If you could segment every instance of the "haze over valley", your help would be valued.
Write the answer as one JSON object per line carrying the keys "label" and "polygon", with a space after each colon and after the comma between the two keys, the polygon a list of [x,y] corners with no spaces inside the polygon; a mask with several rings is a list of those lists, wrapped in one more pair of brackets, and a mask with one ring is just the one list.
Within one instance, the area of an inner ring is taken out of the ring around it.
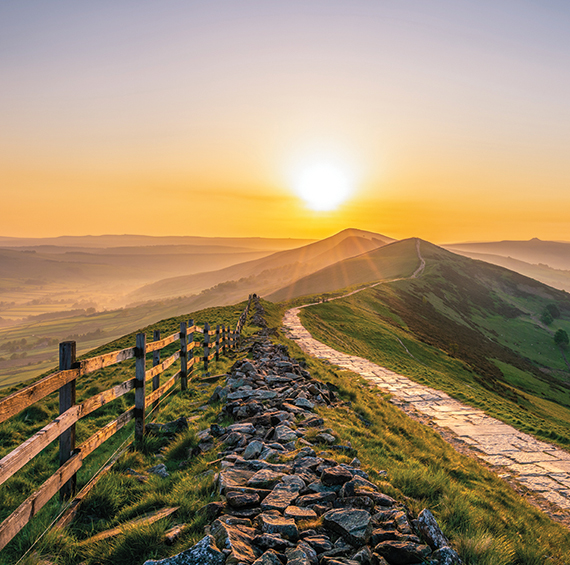
{"label": "haze over valley", "polygon": [[[56,363],[56,343],[76,338],[81,351],[87,351],[146,324],[191,310],[236,303],[247,297],[253,288],[261,296],[273,301],[288,300],[309,295],[324,295],[342,289],[410,275],[416,267],[414,240],[397,241],[389,236],[357,229],[347,229],[320,241],[266,238],[224,238],[124,236],[68,237],[37,239],[0,238],[0,369],[3,386],[29,378]],[[497,264],[562,290],[570,290],[570,272],[559,268],[568,265],[570,243],[526,241],[445,245],[449,250],[489,263]]]}

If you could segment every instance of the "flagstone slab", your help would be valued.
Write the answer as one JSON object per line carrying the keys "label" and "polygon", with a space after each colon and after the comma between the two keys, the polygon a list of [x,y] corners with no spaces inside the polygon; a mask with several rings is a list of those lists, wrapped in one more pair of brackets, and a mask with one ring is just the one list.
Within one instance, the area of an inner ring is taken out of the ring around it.
{"label": "flagstone slab", "polygon": [[383,393],[390,394],[390,402],[404,410],[413,409],[426,416],[437,426],[452,431],[460,441],[473,449],[475,454],[487,463],[504,468],[506,472],[499,476],[513,477],[530,490],[539,494],[562,509],[570,510],[570,453],[550,444],[543,442],[485,414],[482,410],[461,403],[445,393],[419,384],[404,376],[359,357],[342,353],[314,339],[301,323],[299,316],[301,306],[289,310],[285,313],[283,324],[289,338],[295,339],[303,350],[336,366],[359,374]]}

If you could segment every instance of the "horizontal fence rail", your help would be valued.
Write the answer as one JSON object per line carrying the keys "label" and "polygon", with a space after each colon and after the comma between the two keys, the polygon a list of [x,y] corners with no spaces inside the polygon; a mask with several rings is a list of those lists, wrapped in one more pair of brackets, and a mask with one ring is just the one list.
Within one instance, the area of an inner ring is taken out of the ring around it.
{"label": "horizontal fence rail", "polygon": [[[135,419],[134,438],[137,443],[144,437],[146,409],[157,410],[159,399],[179,382],[182,391],[187,389],[189,375],[202,361],[204,372],[208,374],[209,362],[236,348],[249,312],[252,296],[250,295],[247,305],[238,320],[234,330],[224,325],[217,325],[212,329],[207,322],[201,328],[192,321],[180,323],[180,331],[161,339],[159,330],[154,332],[153,341],[147,342],[145,333],[136,334],[136,346],[80,361],[76,361],[76,343],[71,341],[59,343],[60,359],[59,370],[43,378],[35,383],[0,400],[0,424],[53,393],[59,391],[59,416],[50,422],[0,460],[0,486],[56,439],[59,438],[59,470],[50,477],[9,516],[0,525],[0,551],[58,491],[62,499],[74,496],[76,488],[76,475],[86,457],[131,421]],[[76,404],[76,382],[81,377],[132,358],[135,358],[134,377],[85,400],[81,404]],[[82,418],[132,390],[135,392],[135,404],[115,419],[104,426],[79,446],[75,445],[75,424]],[[161,385],[159,376],[180,360],[180,369]],[[161,350],[177,342],[180,347],[164,360],[160,360]],[[147,355],[152,353],[152,368],[146,369]],[[146,384],[152,381],[152,392],[146,395]],[[202,347],[202,356],[196,357],[193,352]],[[195,333],[203,336],[201,341],[195,341]]]}

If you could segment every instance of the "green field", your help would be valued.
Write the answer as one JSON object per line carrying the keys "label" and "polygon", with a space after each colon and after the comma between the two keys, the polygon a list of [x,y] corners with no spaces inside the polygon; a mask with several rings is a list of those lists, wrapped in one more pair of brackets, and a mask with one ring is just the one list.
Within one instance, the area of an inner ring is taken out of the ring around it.
{"label": "green field", "polygon": [[[55,319],[41,320],[22,325],[0,328],[0,388],[13,385],[35,377],[48,370],[57,368],[58,350],[58,343],[67,340],[76,340],[79,354],[84,353],[129,333],[170,316],[178,316],[182,313],[199,309],[214,303],[224,302],[224,294],[212,292],[190,297],[148,303],[128,308],[70,316]],[[24,358],[10,359],[13,353],[6,349],[6,344],[26,339],[26,344],[14,352],[18,355],[26,354]]]}

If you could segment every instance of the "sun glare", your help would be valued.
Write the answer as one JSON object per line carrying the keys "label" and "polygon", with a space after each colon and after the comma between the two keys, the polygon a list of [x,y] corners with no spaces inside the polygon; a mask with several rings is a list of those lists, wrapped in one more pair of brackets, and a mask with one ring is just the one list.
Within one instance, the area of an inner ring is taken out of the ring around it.
{"label": "sun glare", "polygon": [[308,207],[316,211],[329,211],[335,209],[350,196],[353,190],[353,182],[347,171],[341,166],[337,164],[328,162],[321,162],[307,166],[300,171],[294,187],[296,192],[306,203]]}

